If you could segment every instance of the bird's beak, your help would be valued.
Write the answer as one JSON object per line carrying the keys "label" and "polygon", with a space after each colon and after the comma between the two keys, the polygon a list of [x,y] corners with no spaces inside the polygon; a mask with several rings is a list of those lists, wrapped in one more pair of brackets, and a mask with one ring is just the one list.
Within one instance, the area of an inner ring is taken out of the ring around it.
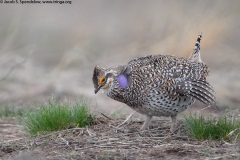
{"label": "bird's beak", "polygon": [[98,89],[97,87],[94,92],[95,92],[95,94],[101,89],[102,85],[100,85],[99,87],[98,85]]}

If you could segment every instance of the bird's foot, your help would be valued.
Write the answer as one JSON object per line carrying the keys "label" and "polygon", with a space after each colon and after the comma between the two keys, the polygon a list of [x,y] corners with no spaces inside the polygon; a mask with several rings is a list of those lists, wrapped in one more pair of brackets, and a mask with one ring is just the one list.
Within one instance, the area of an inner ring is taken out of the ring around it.
{"label": "bird's foot", "polygon": [[146,120],[145,121],[140,130],[142,131],[150,129],[149,128],[149,124],[152,118],[152,116],[147,116]]}
{"label": "bird's foot", "polygon": [[170,132],[173,133],[175,133],[176,132],[178,128],[177,129],[177,124],[176,123],[172,123],[170,128]]}
{"label": "bird's foot", "polygon": [[183,126],[183,121],[181,120],[176,121],[175,123],[171,123],[170,131],[171,133],[180,134],[182,126]]}

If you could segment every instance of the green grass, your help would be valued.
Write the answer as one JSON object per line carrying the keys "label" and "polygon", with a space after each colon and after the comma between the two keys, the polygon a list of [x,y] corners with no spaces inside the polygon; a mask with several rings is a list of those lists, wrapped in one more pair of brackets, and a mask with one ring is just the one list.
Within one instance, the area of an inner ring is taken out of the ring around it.
{"label": "green grass", "polygon": [[85,127],[85,126],[90,124],[93,120],[93,116],[89,113],[88,106],[84,101],[71,103],[69,102],[57,102],[54,100],[50,100],[49,102],[38,107],[26,115],[26,117],[24,120],[24,125],[26,129],[31,135],[35,135],[41,132],[54,131],[55,131],[72,127]]}
{"label": "green grass", "polygon": [[1,106],[0,109],[0,117],[21,117],[25,114],[26,110],[23,108],[18,108],[10,106]]}
{"label": "green grass", "polygon": [[206,140],[204,139],[218,140],[222,140],[229,141],[233,140],[235,141],[239,140],[240,136],[239,137],[240,131],[240,121],[236,119],[234,115],[230,116],[225,115],[217,118],[207,117],[202,116],[204,115],[195,115],[191,114],[187,116],[185,116],[185,118],[186,128],[189,134],[193,137],[199,140],[201,139]]}

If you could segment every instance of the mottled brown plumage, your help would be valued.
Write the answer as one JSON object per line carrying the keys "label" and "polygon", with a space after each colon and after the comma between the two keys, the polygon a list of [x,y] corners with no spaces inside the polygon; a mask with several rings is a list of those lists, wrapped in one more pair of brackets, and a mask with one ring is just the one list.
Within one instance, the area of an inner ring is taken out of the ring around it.
{"label": "mottled brown plumage", "polygon": [[207,65],[203,63],[200,57],[200,42],[202,35],[200,34],[197,39],[192,55],[188,59],[167,55],[151,55],[134,59],[130,61],[127,65],[122,65],[106,68],[96,66],[94,70],[93,79],[95,91],[96,94],[101,88],[105,94],[115,100],[122,102],[126,104],[138,112],[147,116],[147,118],[141,129],[147,129],[152,116],[170,116],[172,119],[171,131],[173,132],[177,114],[185,110],[194,103],[196,99],[207,105],[211,105],[215,103],[215,98],[213,89],[206,80],[209,71]]}

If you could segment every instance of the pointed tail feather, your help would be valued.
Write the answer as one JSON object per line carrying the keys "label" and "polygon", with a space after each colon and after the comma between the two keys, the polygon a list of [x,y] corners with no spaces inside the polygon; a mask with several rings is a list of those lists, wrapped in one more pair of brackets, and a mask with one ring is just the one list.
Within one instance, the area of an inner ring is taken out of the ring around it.
{"label": "pointed tail feather", "polygon": [[203,80],[201,80],[201,79],[196,81],[198,82],[197,85],[201,85],[201,84],[205,86],[210,90],[211,90],[211,92],[215,93],[215,90],[214,92],[213,88],[207,81]]}
{"label": "pointed tail feather", "polygon": [[197,99],[203,103],[207,105],[211,105],[211,106],[215,104],[215,99],[214,92],[212,88],[208,82],[200,80],[195,80],[197,81],[189,81],[181,82],[177,84],[177,92],[186,95],[188,95],[196,99]]}
{"label": "pointed tail feather", "polygon": [[201,32],[198,36],[197,40],[195,44],[193,52],[189,58],[190,61],[195,62],[202,62],[200,54],[200,42],[202,37],[202,33]]}

